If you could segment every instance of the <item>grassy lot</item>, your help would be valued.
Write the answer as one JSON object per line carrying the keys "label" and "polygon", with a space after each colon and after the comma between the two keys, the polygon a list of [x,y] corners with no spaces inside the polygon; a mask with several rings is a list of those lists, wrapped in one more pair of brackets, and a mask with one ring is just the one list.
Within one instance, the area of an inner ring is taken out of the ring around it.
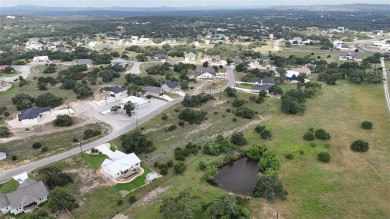
{"label": "grassy lot", "polygon": [[252,89],[253,84],[243,83],[236,83],[236,87],[239,88],[248,89]]}
{"label": "grassy lot", "polygon": [[[279,214],[286,218],[388,218],[390,214],[389,204],[390,196],[390,172],[388,159],[390,152],[388,134],[390,130],[389,119],[384,106],[382,86],[378,85],[354,85],[342,80],[337,86],[330,86],[324,85],[322,91],[314,98],[308,100],[306,112],[302,115],[285,115],[280,112],[279,100],[267,99],[264,104],[252,106],[264,115],[269,115],[273,117],[264,124],[272,130],[274,136],[272,141],[264,142],[251,127],[244,133],[250,145],[255,143],[266,144],[278,154],[281,164],[279,175],[289,193],[287,200],[283,201],[268,202],[258,199],[252,199],[250,204],[253,218],[260,218],[268,217],[261,207],[265,204],[274,215],[279,208]],[[229,114],[222,112],[229,106],[225,103],[211,108],[209,103],[201,109],[209,112],[209,119],[201,125],[188,125],[171,133],[166,133],[163,127],[177,122],[173,108],[166,111],[170,118],[166,122],[157,117],[144,125],[145,133],[154,140],[157,150],[151,154],[143,155],[141,159],[150,164],[156,161],[165,162],[173,158],[173,148],[184,145],[188,142],[206,142],[212,134],[223,133],[233,128],[248,123],[248,120],[233,123]],[[157,200],[127,211],[128,215],[135,218],[162,218],[158,211],[162,198],[176,195],[184,189],[190,188],[193,193],[205,200],[225,192],[212,186],[201,180],[202,173],[196,170],[199,160],[208,162],[217,158],[199,154],[186,159],[187,169],[183,176],[178,176],[171,173],[161,184],[173,186],[169,191],[160,195]],[[332,141],[315,141],[315,147],[311,146],[301,138],[309,127],[318,128],[323,128],[331,133]],[[353,152],[348,148],[351,142],[360,138],[370,142],[370,151],[362,154]],[[329,151],[332,157],[331,163],[327,164],[320,163],[316,160],[317,154],[322,151]],[[374,130],[366,131],[360,128],[360,123],[365,120],[374,121]],[[288,153],[294,154],[294,160],[288,160],[283,157]],[[286,91],[296,85],[281,85]],[[221,114],[225,114],[225,119],[220,118]],[[245,98],[244,94],[240,94],[240,98]],[[218,115],[212,112],[218,110]]]}
{"label": "grassy lot", "polygon": [[10,179],[12,180],[9,180],[1,184],[0,185],[0,194],[3,194],[11,192],[16,190],[19,184],[14,179]]}
{"label": "grassy lot", "polygon": [[149,168],[141,164],[141,166],[144,170],[144,173],[131,182],[123,184],[119,184],[115,185],[115,188],[120,191],[120,190],[124,190],[131,191],[139,187],[144,185],[145,183],[146,175],[151,172],[153,171],[149,169]]}
{"label": "grassy lot", "polygon": [[[73,143],[73,138],[82,139],[84,131],[88,129],[97,130],[101,130],[104,135],[107,131],[107,127],[101,123],[97,123],[95,124],[89,124],[79,127],[76,129],[62,130],[49,124],[36,129],[34,133],[46,132],[47,134],[42,135],[38,136],[34,136],[26,137],[22,139],[15,140],[1,144],[0,148],[5,149],[8,154],[7,159],[0,161],[0,165],[5,165],[9,164],[12,165],[24,162],[30,162],[35,159],[39,159],[53,155],[78,146],[78,143]],[[31,145],[35,142],[40,142],[44,148],[46,145],[48,148],[48,152],[42,153],[40,149],[33,149]],[[18,159],[15,161],[11,161],[11,158],[14,154]],[[96,139],[96,138],[81,142],[84,144]],[[51,134],[46,130],[50,130],[53,132]],[[52,137],[54,132],[55,138]],[[27,133],[32,131],[24,131]]]}
{"label": "grassy lot", "polygon": [[108,158],[106,155],[93,155],[83,154],[83,156],[85,160],[94,170],[98,170],[103,162],[104,160]]}

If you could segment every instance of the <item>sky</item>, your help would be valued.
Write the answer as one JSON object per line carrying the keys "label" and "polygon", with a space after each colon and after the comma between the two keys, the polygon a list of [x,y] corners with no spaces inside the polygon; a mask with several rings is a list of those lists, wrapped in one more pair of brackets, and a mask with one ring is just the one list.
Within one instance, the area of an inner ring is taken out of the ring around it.
{"label": "sky", "polygon": [[266,0],[205,0],[197,0],[193,1],[189,0],[108,0],[58,0],[0,0],[0,7],[3,7],[19,5],[29,5],[63,7],[109,7],[113,6],[134,7],[159,7],[163,6],[176,7],[205,6],[236,6],[240,7],[251,6],[262,6],[285,5],[302,5],[325,4],[346,4],[353,3],[386,4],[390,4],[390,0],[315,0],[317,1],[309,0],[276,0],[272,1]]}

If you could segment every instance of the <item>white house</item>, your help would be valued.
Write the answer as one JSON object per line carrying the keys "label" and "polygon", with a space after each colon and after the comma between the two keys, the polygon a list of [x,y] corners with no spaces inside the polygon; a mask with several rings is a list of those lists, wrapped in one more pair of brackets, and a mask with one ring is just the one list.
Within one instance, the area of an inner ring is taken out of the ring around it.
{"label": "white house", "polygon": [[16,191],[10,193],[4,194],[0,194],[0,209],[3,214],[9,213],[16,215],[22,213],[28,213],[34,211],[38,206],[40,204],[47,201],[47,197],[49,193],[48,190],[42,181],[37,182],[36,180],[27,179],[20,184]]}
{"label": "white house", "polygon": [[111,61],[111,66],[119,65],[120,66],[123,68],[126,68],[127,64],[127,61],[122,59],[115,59]]}
{"label": "white house", "polygon": [[137,107],[141,106],[150,102],[150,101],[144,99],[139,97],[133,96],[129,96],[127,97],[122,99],[121,102],[123,105],[129,102],[133,103],[135,107]]}
{"label": "white house", "polygon": [[123,153],[118,150],[116,150],[110,158],[112,159],[105,159],[101,166],[101,169],[105,176],[114,179],[122,178],[126,178],[134,174],[138,173],[141,169],[141,161],[134,153],[128,154]]}
{"label": "white house", "polygon": [[349,53],[347,54],[343,54],[339,55],[339,60],[342,61],[352,60],[358,62],[360,62],[364,60],[358,55],[354,53]]}
{"label": "white house", "polygon": [[289,81],[296,81],[298,76],[299,76],[300,73],[296,71],[290,70],[289,69],[286,73],[286,79]]}
{"label": "white house", "polygon": [[172,93],[176,93],[180,91],[181,89],[181,88],[178,82],[168,81],[166,81],[161,87],[163,91]]}
{"label": "white house", "polygon": [[0,92],[6,91],[10,89],[12,86],[12,84],[6,81],[0,80]]}
{"label": "white house", "polygon": [[38,124],[40,119],[43,117],[50,116],[51,114],[50,107],[38,107],[34,108],[31,108],[23,110],[21,112],[18,116],[19,122],[20,120],[23,125],[29,125]]}
{"label": "white house", "polygon": [[5,150],[1,149],[0,150],[0,160],[3,160],[7,158],[7,155]]}
{"label": "white house", "polygon": [[77,61],[76,59],[76,64],[79,65],[86,65],[88,69],[92,68],[93,67],[93,63],[91,59],[78,59]]}
{"label": "white house", "polygon": [[195,71],[195,78],[200,79],[214,79],[216,76],[216,71],[212,68],[200,68]]}
{"label": "white house", "polygon": [[311,73],[311,70],[307,67],[305,66],[303,66],[299,68],[295,68],[291,70],[294,71],[308,75],[312,74]]}
{"label": "white house", "polygon": [[33,62],[39,64],[46,64],[50,63],[50,61],[48,57],[49,56],[37,56],[33,58]]}
{"label": "white house", "polygon": [[177,39],[175,38],[166,38],[164,41],[164,42],[169,43],[176,43],[177,41]]}
{"label": "white house", "polygon": [[186,62],[191,61],[195,61],[197,56],[195,53],[191,52],[189,54],[188,52],[185,56],[185,60]]}
{"label": "white house", "polygon": [[293,45],[303,45],[310,44],[311,40],[310,42],[310,39],[304,40],[300,37],[294,37],[291,41],[290,39],[290,43]]}

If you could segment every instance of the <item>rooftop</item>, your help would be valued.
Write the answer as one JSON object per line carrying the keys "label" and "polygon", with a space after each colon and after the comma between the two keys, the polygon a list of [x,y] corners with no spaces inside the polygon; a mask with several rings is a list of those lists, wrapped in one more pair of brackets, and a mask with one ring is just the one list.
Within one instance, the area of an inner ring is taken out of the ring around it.
{"label": "rooftop", "polygon": [[23,110],[22,110],[20,114],[18,114],[18,118],[21,122],[21,120],[32,119],[37,118],[41,113],[45,112],[50,111],[50,107],[37,107],[35,108],[31,108]]}

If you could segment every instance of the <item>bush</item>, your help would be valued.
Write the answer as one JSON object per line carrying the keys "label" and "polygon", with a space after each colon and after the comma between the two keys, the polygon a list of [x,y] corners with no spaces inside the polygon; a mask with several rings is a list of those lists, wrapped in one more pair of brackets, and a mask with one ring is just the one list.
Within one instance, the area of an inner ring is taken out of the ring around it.
{"label": "bush", "polygon": [[248,119],[252,119],[254,117],[255,113],[254,111],[246,107],[240,107],[236,110],[235,114],[236,116]]}
{"label": "bush", "polygon": [[201,161],[199,161],[199,165],[198,166],[201,171],[204,171],[205,170],[207,166],[205,162]]}
{"label": "bush", "polygon": [[265,130],[260,133],[262,134],[260,134],[262,139],[269,140],[273,137],[272,136],[271,130]]}
{"label": "bush", "polygon": [[237,98],[236,97],[233,101],[232,106],[238,108],[236,107],[240,107],[244,105],[245,104],[245,100],[240,100]]}
{"label": "bush", "polygon": [[185,162],[179,161],[175,163],[174,166],[174,170],[175,174],[183,174],[184,170],[185,172],[186,167],[184,163]]}
{"label": "bush", "polygon": [[167,167],[173,167],[173,161],[171,160],[167,162]]}
{"label": "bush", "polygon": [[160,167],[159,166],[159,162],[155,161],[157,162],[154,162],[154,166],[153,164],[154,168]]}
{"label": "bush", "polygon": [[117,203],[118,207],[119,206],[123,204],[123,200],[118,200]]}
{"label": "bush", "polygon": [[128,200],[130,204],[132,204],[136,202],[137,200],[137,198],[136,197],[132,195],[133,196],[129,196]]}
{"label": "bush", "polygon": [[326,163],[330,161],[331,157],[329,153],[327,152],[322,152],[318,154],[317,158],[319,161],[326,162]]}
{"label": "bush", "polygon": [[189,122],[191,124],[195,123],[196,124],[200,124],[204,119],[205,121],[207,112],[203,111],[193,110],[188,108],[184,108],[186,109],[181,110],[178,116],[179,119],[185,121]]}
{"label": "bush", "polygon": [[365,141],[361,140],[357,140],[353,142],[350,147],[351,149],[351,150],[359,152],[364,152],[368,151],[369,147],[369,143]]}
{"label": "bush", "polygon": [[84,135],[83,140],[85,140],[101,135],[101,131],[99,130],[93,130],[89,129],[84,131]]}
{"label": "bush", "polygon": [[41,148],[41,152],[44,153],[48,151],[48,147],[46,146]]}
{"label": "bush", "polygon": [[72,142],[73,141],[75,143],[79,142],[79,139],[77,138],[73,138]]}
{"label": "bush", "polygon": [[11,157],[12,161],[16,161],[17,160],[17,156],[15,155],[14,155]]}
{"label": "bush", "polygon": [[305,139],[303,140],[312,141],[315,139],[313,129],[309,129],[304,135],[303,137]]}
{"label": "bush", "polygon": [[32,147],[33,149],[37,149],[41,148],[42,144],[40,142],[37,142],[33,143]]}
{"label": "bush", "polygon": [[285,154],[285,158],[289,160],[292,160],[294,158],[293,154],[289,153],[287,154]]}
{"label": "bush", "polygon": [[164,115],[163,113],[161,119],[165,121],[165,120],[169,119],[168,118],[167,114],[164,113]]}
{"label": "bush", "polygon": [[317,129],[315,132],[315,137],[318,139],[327,140],[331,139],[330,134],[328,133],[323,129]]}
{"label": "bush", "polygon": [[371,130],[373,127],[373,123],[369,121],[364,121],[361,125],[362,128],[364,129]]}
{"label": "bush", "polygon": [[161,176],[162,175],[166,175],[168,172],[167,168],[161,168],[160,171]]}
{"label": "bush", "polygon": [[171,125],[168,127],[168,131],[172,131],[176,129],[178,127],[175,125]]}
{"label": "bush", "polygon": [[231,112],[231,110],[232,109],[228,108],[226,110],[227,113]]}
{"label": "bush", "polygon": [[232,118],[232,121],[235,122],[237,121],[237,118],[233,117],[235,118]]}
{"label": "bush", "polygon": [[257,125],[255,129],[256,132],[261,133],[265,130],[266,127],[265,126]]}
{"label": "bush", "polygon": [[182,127],[186,125],[185,124],[183,121],[179,121],[178,124],[181,128]]}
{"label": "bush", "polygon": [[279,197],[283,199],[287,196],[287,192],[288,191],[284,190],[283,185],[277,178],[268,176],[266,175],[261,175],[257,180],[254,190],[254,196],[257,197],[261,197],[272,200]]}
{"label": "bush", "polygon": [[57,115],[56,119],[53,122],[54,125],[60,127],[71,126],[73,124],[73,120],[71,116],[67,115]]}
{"label": "bush", "polygon": [[10,116],[10,113],[8,112],[4,112],[4,116],[6,117]]}
{"label": "bush", "polygon": [[10,134],[11,136],[11,133],[8,127],[2,126],[0,128],[0,138],[4,138],[9,136]]}
{"label": "bush", "polygon": [[244,138],[243,133],[239,132],[235,132],[235,134],[234,132],[230,139],[230,142],[234,144],[234,145],[241,146],[245,145],[247,144],[247,140]]}

